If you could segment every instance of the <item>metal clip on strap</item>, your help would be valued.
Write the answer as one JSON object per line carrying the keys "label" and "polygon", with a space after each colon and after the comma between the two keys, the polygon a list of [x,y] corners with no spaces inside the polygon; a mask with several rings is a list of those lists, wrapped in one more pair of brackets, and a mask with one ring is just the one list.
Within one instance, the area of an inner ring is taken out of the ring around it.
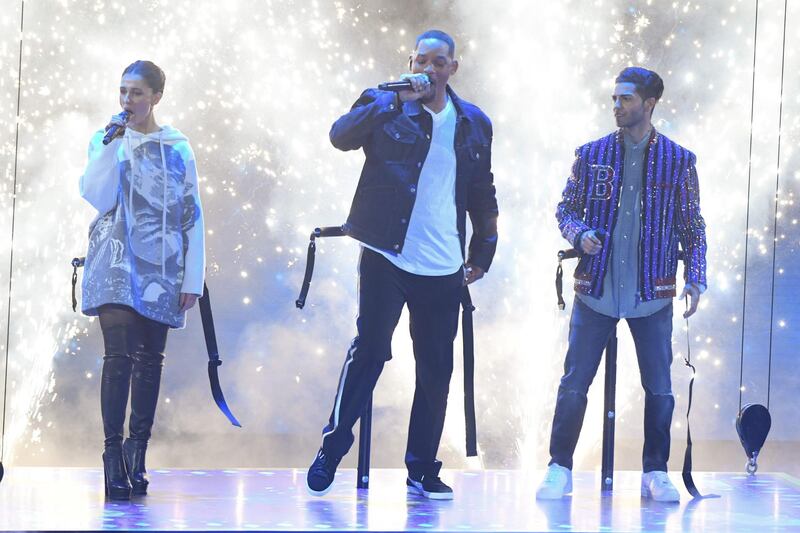
{"label": "metal clip on strap", "polygon": [[77,309],[76,287],[77,281],[77,269],[84,266],[85,262],[85,257],[76,257],[72,259],[71,264],[73,266],[72,281],[72,308],[75,313]]}
{"label": "metal clip on strap", "polygon": [[558,265],[557,267],[555,283],[559,310],[564,310],[566,306],[563,297],[563,277],[562,260],[574,258],[578,256],[577,250],[560,250],[558,253]]}

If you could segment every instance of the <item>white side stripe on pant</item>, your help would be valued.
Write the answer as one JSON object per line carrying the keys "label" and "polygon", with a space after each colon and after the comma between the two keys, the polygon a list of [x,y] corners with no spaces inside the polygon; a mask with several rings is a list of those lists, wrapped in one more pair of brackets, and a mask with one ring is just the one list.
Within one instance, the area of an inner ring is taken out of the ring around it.
{"label": "white side stripe on pant", "polygon": [[[323,443],[326,437],[337,430],[339,423],[339,414],[341,401],[349,367],[353,359],[353,355],[356,345],[357,338],[352,341],[341,373],[334,406],[333,426],[331,430],[323,433],[322,439]],[[361,246],[358,263],[358,269],[357,294],[360,294],[360,280],[361,276],[360,267],[364,250]],[[360,306],[356,315],[356,322],[360,314]]]}
{"label": "white side stripe on pant", "polygon": [[341,401],[349,367],[353,359],[353,353],[355,349],[355,338],[349,350],[341,373],[334,407],[333,426],[330,431],[323,433],[323,443],[325,438],[336,430],[339,424],[339,414]]}

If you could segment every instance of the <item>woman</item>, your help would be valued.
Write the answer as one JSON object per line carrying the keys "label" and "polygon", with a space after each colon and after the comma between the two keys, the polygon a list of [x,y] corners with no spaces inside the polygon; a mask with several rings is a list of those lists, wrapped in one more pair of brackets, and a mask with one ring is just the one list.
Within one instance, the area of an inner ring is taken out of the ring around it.
{"label": "woman", "polygon": [[[112,499],[128,499],[132,495],[146,494],[148,483],[145,466],[145,453],[155,415],[168,328],[182,328],[185,323],[185,312],[194,305],[203,288],[205,263],[203,222],[194,154],[186,137],[176,129],[156,124],[154,109],[163,96],[165,75],[159,67],[148,61],[136,61],[123,71],[119,100],[123,112],[113,117],[106,130],[115,125],[119,133],[106,146],[103,142],[105,131],[98,131],[91,140],[87,167],[80,181],[81,195],[98,210],[98,215],[90,227],[82,294],[82,311],[87,315],[98,316],[103,335],[105,351],[101,385],[101,409],[105,438],[103,457],[106,495]],[[123,442],[123,429],[130,389],[131,409],[128,438]]]}

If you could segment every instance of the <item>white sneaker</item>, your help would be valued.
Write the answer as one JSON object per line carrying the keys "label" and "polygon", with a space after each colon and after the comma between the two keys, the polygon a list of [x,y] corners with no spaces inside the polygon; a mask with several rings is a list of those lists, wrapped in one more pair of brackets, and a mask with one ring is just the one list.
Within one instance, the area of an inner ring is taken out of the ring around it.
{"label": "white sneaker", "polygon": [[647,498],[660,502],[679,502],[680,499],[679,492],[670,480],[666,472],[662,471],[652,471],[642,474],[641,489],[641,496]]}
{"label": "white sneaker", "polygon": [[567,494],[572,493],[572,474],[571,470],[555,463],[549,465],[544,479],[537,490],[536,495],[536,499],[550,500],[563,498]]}

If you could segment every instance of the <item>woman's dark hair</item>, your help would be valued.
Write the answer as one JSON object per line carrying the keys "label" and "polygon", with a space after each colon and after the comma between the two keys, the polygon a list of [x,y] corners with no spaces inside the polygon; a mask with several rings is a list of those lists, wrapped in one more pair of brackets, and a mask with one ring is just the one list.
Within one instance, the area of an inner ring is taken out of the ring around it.
{"label": "woman's dark hair", "polygon": [[615,83],[633,83],[636,87],[636,92],[645,100],[652,97],[657,101],[661,98],[664,90],[664,85],[662,80],[658,74],[653,71],[640,67],[629,67],[622,70],[616,78]]}
{"label": "woman's dark hair", "polygon": [[163,93],[166,79],[165,75],[162,69],[150,61],[142,60],[138,60],[131,64],[124,70],[122,75],[133,74],[141,76],[154,93]]}

